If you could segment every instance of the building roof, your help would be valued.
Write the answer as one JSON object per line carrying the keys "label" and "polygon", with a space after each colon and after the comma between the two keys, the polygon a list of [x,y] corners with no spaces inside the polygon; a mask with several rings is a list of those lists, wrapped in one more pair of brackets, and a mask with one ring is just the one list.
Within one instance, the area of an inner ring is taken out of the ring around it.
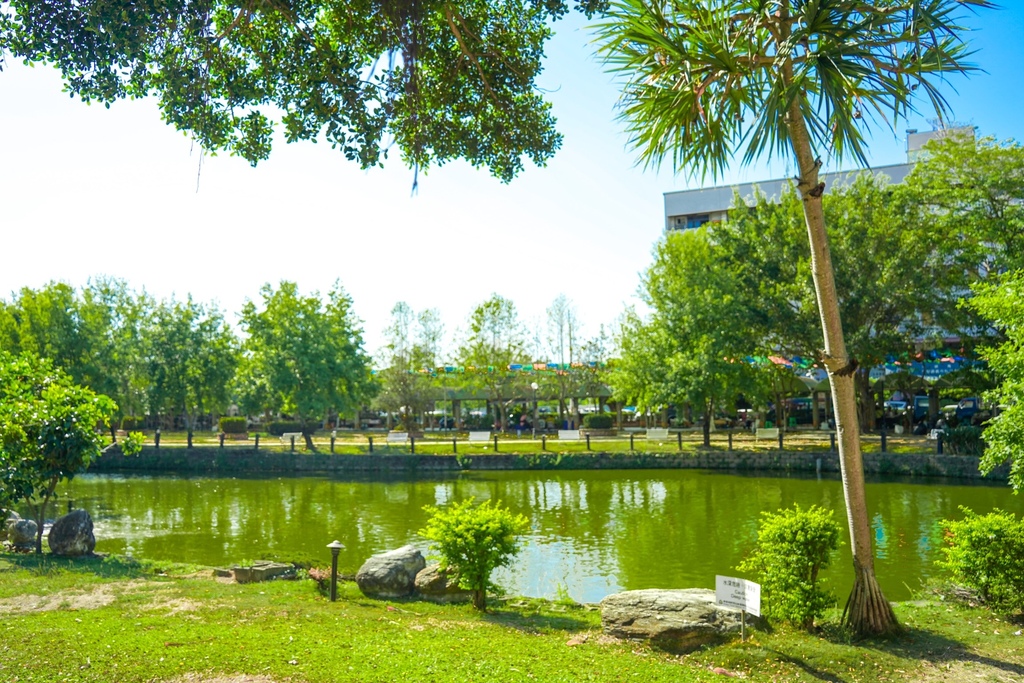
{"label": "building roof", "polygon": [[[786,185],[795,181],[789,177],[758,182],[664,193],[665,211],[666,217],[726,211],[732,208],[734,195],[737,191],[749,205],[755,204],[755,189],[766,195],[769,200],[779,199]],[[820,177],[829,186],[841,184],[850,184],[857,175],[866,171],[887,176],[892,184],[901,183],[913,167],[913,164],[899,164],[858,170],[824,174]]]}

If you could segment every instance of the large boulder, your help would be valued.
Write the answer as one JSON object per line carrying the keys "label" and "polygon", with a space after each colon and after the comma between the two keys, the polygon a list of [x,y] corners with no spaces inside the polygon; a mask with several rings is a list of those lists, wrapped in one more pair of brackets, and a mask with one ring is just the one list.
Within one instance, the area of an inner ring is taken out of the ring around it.
{"label": "large boulder", "polygon": [[415,578],[415,589],[421,598],[430,602],[443,603],[468,602],[472,597],[472,592],[459,587],[457,578],[454,574],[441,570],[440,566],[435,564],[427,567],[420,571]]}
{"label": "large boulder", "polygon": [[407,596],[414,592],[416,575],[425,568],[426,562],[419,550],[410,544],[398,549],[372,556],[360,568],[356,576],[356,581],[361,591],[368,597],[390,598]]}
{"label": "large boulder", "polygon": [[83,510],[75,510],[58,518],[54,523],[48,535],[48,542],[51,552],[55,555],[73,557],[88,555],[92,554],[96,543],[93,531],[93,523],[87,511]]}
{"label": "large boulder", "polygon": [[33,520],[25,519],[17,519],[8,522],[7,527],[8,542],[16,548],[28,549],[35,547],[36,540],[38,529],[37,523]]}
{"label": "large boulder", "polygon": [[[650,641],[660,648],[672,651],[689,651],[706,644],[724,640],[741,629],[740,612],[715,606],[715,591],[704,589],[646,589],[619,593],[607,596],[600,604],[603,629],[607,634],[620,638]],[[748,614],[748,625],[753,625],[756,619]]]}
{"label": "large boulder", "polygon": [[22,518],[14,511],[8,511],[2,524],[0,524],[0,541],[7,540],[8,532],[7,527]]}

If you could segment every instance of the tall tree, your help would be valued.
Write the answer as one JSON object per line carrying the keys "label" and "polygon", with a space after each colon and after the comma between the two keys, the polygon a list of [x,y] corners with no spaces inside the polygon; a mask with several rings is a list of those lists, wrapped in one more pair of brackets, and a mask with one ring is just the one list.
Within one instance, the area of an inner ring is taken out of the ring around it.
{"label": "tall tree", "polygon": [[235,335],[216,306],[207,307],[188,298],[184,301],[164,301],[157,305],[145,334],[149,363],[149,373],[152,383],[148,395],[151,413],[183,416],[190,437],[201,414],[226,409],[229,401],[228,387],[237,366],[238,343]]}
{"label": "tall tree", "polygon": [[364,353],[361,324],[353,312],[351,300],[338,282],[322,299],[318,291],[303,297],[295,283],[282,281],[276,290],[268,283],[261,290],[261,307],[249,300],[243,305],[240,324],[247,336],[242,346],[243,353],[240,372],[242,394],[254,394],[265,402],[264,409],[290,415],[301,423],[307,449],[313,450],[312,435],[316,425],[332,411],[341,413],[358,409],[374,393],[369,357]]}
{"label": "tall tree", "polygon": [[37,290],[25,287],[16,294],[0,316],[0,347],[15,353],[29,353],[49,360],[58,368],[70,375],[74,382],[91,386],[102,384],[103,379],[99,359],[107,347],[107,327],[102,310],[98,310],[94,302],[85,302],[71,286],[62,282],[51,282]]}
{"label": "tall tree", "polygon": [[[572,365],[579,360],[579,347],[582,342],[579,317],[576,307],[564,294],[559,294],[546,311],[546,356],[559,366],[554,377],[554,384],[558,392],[559,410],[559,419],[563,420],[568,407],[568,401],[575,398],[578,392],[574,382],[574,375],[571,371]],[[579,425],[578,408],[575,422]]]}
{"label": "tall tree", "polygon": [[[830,216],[827,232],[834,266],[838,304],[850,354],[861,362],[854,379],[859,395],[864,430],[874,429],[874,405],[869,378],[869,370],[890,355],[907,351],[917,339],[932,333],[938,323],[946,330],[956,330],[970,324],[954,303],[970,283],[968,254],[947,243],[940,222],[899,186],[890,186],[887,179],[865,171],[847,184],[837,186],[823,198],[825,212]],[[744,282],[744,290],[757,305],[752,307],[750,323],[766,343],[759,355],[780,351],[809,358],[815,357],[821,340],[810,258],[800,199],[791,187],[774,203],[761,196],[750,210],[733,211],[728,220],[712,226],[712,236]]]}
{"label": "tall tree", "polygon": [[[165,121],[192,135],[206,150],[226,150],[255,164],[269,155],[275,122],[289,142],[322,138],[365,168],[380,164],[393,145],[411,166],[422,167],[462,158],[508,182],[523,166],[523,157],[543,165],[562,142],[536,81],[553,20],[568,11],[565,0],[488,0],[430,3],[383,0],[353,3],[330,0],[295,2],[232,2],[225,0],[113,0],[81,3],[70,0],[9,0],[0,14],[0,54],[59,67],[67,90],[87,102],[156,96]],[[577,5],[588,15],[602,5],[602,0],[584,0]]]}
{"label": "tall tree", "polygon": [[[643,295],[653,314],[647,324],[655,329],[644,334],[650,341],[636,345],[643,363],[654,361],[654,366],[661,369],[659,378],[653,380],[662,387],[656,394],[681,406],[686,403],[697,409],[703,417],[704,446],[710,446],[710,432],[716,406],[734,404],[743,387],[751,383],[754,372],[745,359],[755,342],[748,325],[740,281],[718,253],[720,249],[710,241],[706,229],[667,234],[656,247],[654,262],[643,277]],[[637,361],[630,359],[627,364],[635,365]]]}
{"label": "tall tree", "polygon": [[993,6],[986,0],[816,0],[614,0],[607,20],[600,27],[601,50],[611,66],[624,75],[623,117],[642,158],[650,164],[670,158],[674,167],[702,175],[718,176],[742,147],[745,162],[775,152],[795,160],[811,254],[812,271],[824,341],[822,356],[832,388],[855,573],[854,587],[844,610],[844,621],[857,633],[886,633],[899,627],[875,577],[865,497],[853,375],[858,363],[848,353],[844,338],[822,204],[825,185],[820,181],[821,153],[865,161],[864,123],[876,115],[889,122],[913,110],[912,92],[919,87],[942,117],[948,108],[936,82],[972,69],[956,15],[957,9]]}
{"label": "tall tree", "polygon": [[473,367],[475,371],[466,373],[465,381],[472,388],[484,391],[496,413],[498,429],[504,431],[506,427],[506,404],[514,392],[515,376],[509,372],[509,365],[522,361],[525,347],[525,335],[514,302],[497,294],[493,294],[488,300],[478,305],[470,315],[468,334],[458,355],[466,365]]}
{"label": "tall tree", "polygon": [[981,461],[981,470],[987,472],[1005,462],[1011,462],[1010,482],[1016,492],[1024,489],[1024,305],[1024,269],[1007,275],[998,283],[982,283],[977,286],[970,304],[989,320],[1004,336],[1003,342],[984,351],[985,358],[1003,380],[991,397],[1004,407],[985,430],[984,436],[988,445]]}
{"label": "tall tree", "polygon": [[45,360],[26,353],[18,356],[0,350],[0,505],[5,499],[21,498],[34,513],[37,526],[36,553],[40,555],[47,508],[61,482],[70,480],[89,465],[100,453],[102,437],[95,427],[107,423],[115,413],[116,406],[111,399],[74,383],[68,375]]}
{"label": "tall tree", "polygon": [[[398,413],[406,431],[414,429],[415,419],[432,405],[435,393],[430,373],[435,368],[436,350],[439,341],[436,326],[425,330],[420,323],[424,315],[417,316],[406,302],[398,302],[391,311],[391,322],[384,332],[386,343],[381,355],[384,367],[377,375],[381,388],[376,400],[377,405],[390,413]],[[433,323],[436,316],[429,313],[426,317],[429,326]]]}

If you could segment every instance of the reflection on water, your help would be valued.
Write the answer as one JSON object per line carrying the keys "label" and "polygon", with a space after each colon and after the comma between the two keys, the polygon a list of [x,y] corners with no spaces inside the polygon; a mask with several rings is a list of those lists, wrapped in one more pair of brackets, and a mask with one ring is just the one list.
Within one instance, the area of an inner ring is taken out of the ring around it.
{"label": "reflection on water", "polygon": [[[268,555],[282,559],[329,558],[325,545],[336,538],[346,545],[339,559],[342,570],[353,573],[368,555],[410,543],[426,548],[416,532],[427,523],[423,507],[467,499],[498,499],[533,522],[525,548],[515,566],[497,577],[513,594],[553,597],[561,585],[576,600],[593,602],[616,590],[655,587],[713,587],[715,574],[731,574],[754,541],[760,513],[794,505],[820,504],[834,509],[845,529],[842,488],[838,480],[694,471],[473,472],[428,480],[349,478],[239,478],[91,475],[76,478],[67,491],[76,504],[93,514],[99,551],[223,566]],[[934,480],[908,479],[869,482],[867,492],[879,578],[889,598],[903,599],[933,572],[939,541],[937,520],[960,516],[960,504],[984,513],[996,507],[1019,513],[1024,512],[1024,499],[1012,496],[1008,486],[967,485]],[[849,588],[849,547],[846,541],[827,576],[842,597]]]}

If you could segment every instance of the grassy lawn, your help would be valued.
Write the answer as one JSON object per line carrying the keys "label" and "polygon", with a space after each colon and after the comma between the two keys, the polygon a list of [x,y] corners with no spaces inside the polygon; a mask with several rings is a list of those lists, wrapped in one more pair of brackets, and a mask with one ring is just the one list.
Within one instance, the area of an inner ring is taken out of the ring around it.
{"label": "grassy lawn", "polygon": [[[424,437],[415,439],[415,453],[420,454],[450,455],[454,452],[465,455],[487,455],[495,452],[493,441],[469,443],[465,434],[427,433]],[[526,435],[520,438],[513,434],[499,436],[498,453],[534,454],[546,451],[552,453],[584,453],[588,450],[586,440],[562,441],[553,436],[544,440]],[[374,454],[409,454],[410,444],[387,445],[385,434],[340,432],[334,444],[334,454],[358,455],[369,454],[369,439],[373,438]],[[704,448],[700,431],[683,431],[681,440],[674,431],[667,440],[647,440],[641,433],[634,437],[632,450],[649,453],[694,453]],[[784,446],[787,451],[812,452],[829,452],[830,444],[828,433],[802,430],[784,435]],[[918,436],[890,435],[887,439],[887,451],[895,453],[921,453],[935,450],[935,443]],[[620,435],[616,437],[592,437],[589,450],[596,452],[617,453],[631,453],[629,436]],[[733,448],[737,450],[770,450],[779,448],[776,439],[757,439],[749,432],[738,431],[733,433]],[[279,437],[261,434],[259,448],[271,452],[285,452],[291,449],[291,443],[283,443]],[[186,433],[161,433],[160,448],[184,448],[187,443]],[[727,451],[729,441],[728,432],[718,431],[711,434],[711,450]],[[220,445],[217,435],[196,433],[193,438],[193,445],[207,447]],[[862,435],[862,447],[865,452],[878,452],[881,448],[880,437],[876,435]],[[330,453],[330,436],[318,432],[313,441],[318,453]],[[251,435],[248,440],[225,440],[224,449],[253,447],[254,441]],[[295,452],[306,452],[303,439],[296,439]],[[152,446],[152,434],[146,436],[146,446]]]}
{"label": "grassy lawn", "polygon": [[0,681],[270,683],[289,682],[496,681],[721,681],[733,676],[752,681],[1024,681],[1024,636],[1013,635],[1023,627],[977,608],[928,599],[896,606],[907,633],[891,640],[854,643],[832,623],[814,636],[781,628],[770,633],[755,632],[747,643],[733,642],[686,655],[668,654],[640,644],[614,640],[601,634],[599,612],[582,606],[524,599],[503,600],[485,615],[468,607],[367,599],[350,583],[341,583],[336,604],[325,599],[310,579],[243,585],[213,579],[209,571],[193,567],[152,565],[117,558],[70,560],[0,553]]}

